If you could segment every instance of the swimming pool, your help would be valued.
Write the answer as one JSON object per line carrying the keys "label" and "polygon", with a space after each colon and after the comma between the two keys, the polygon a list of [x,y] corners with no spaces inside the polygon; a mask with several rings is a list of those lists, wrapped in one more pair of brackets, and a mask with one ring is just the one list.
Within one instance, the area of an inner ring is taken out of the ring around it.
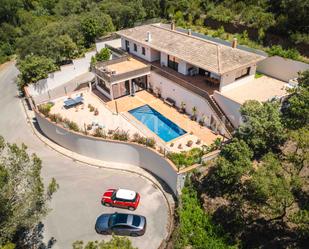
{"label": "swimming pool", "polygon": [[137,108],[130,110],[129,113],[134,116],[134,117],[145,125],[163,140],[166,142],[168,142],[186,133],[186,131],[181,128],[161,114],[152,108],[148,105],[144,105]]}

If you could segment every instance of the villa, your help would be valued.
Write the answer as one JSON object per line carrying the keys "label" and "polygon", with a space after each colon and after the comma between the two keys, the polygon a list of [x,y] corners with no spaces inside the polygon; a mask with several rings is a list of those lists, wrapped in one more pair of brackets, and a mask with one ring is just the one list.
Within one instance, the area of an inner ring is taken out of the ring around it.
{"label": "villa", "polygon": [[[53,106],[49,112],[53,115],[59,115],[68,120],[75,122],[81,132],[98,136],[98,128],[109,137],[119,137],[119,133],[132,140],[138,136],[155,140],[156,148],[168,152],[188,151],[194,148],[201,148],[212,145],[216,139],[229,139],[235,129],[241,124],[242,120],[239,110],[246,100],[254,99],[262,102],[280,98],[286,95],[287,83],[277,78],[256,74],[257,67],[264,63],[266,57],[262,53],[245,49],[237,45],[237,39],[233,40],[231,44],[217,42],[187,30],[176,29],[173,24],[151,24],[118,31],[114,35],[104,38],[96,43],[96,51],[92,51],[86,54],[84,58],[74,60],[72,65],[62,66],[60,71],[50,74],[48,78],[28,87],[32,99],[36,105],[51,102]],[[91,57],[105,47],[109,48],[111,55],[108,61],[100,61],[89,68]],[[82,100],[82,105],[75,105],[71,108],[65,107],[65,103],[76,99]]]}
{"label": "villa", "polygon": [[228,137],[234,127],[213,98],[214,92],[224,92],[254,80],[257,63],[266,58],[257,54],[237,49],[237,40],[234,40],[230,47],[197,37],[192,35],[191,30],[186,33],[177,31],[173,22],[170,26],[163,24],[156,24],[140,26],[116,32],[120,38],[121,45],[119,49],[126,52],[125,56],[97,64],[94,69],[96,76],[96,88],[106,97],[111,100],[116,101],[121,105],[121,98],[125,96],[134,96],[139,92],[145,90],[152,92],[169,104],[178,108],[185,106],[185,112],[191,115],[195,114],[197,120],[203,119],[212,130]]}

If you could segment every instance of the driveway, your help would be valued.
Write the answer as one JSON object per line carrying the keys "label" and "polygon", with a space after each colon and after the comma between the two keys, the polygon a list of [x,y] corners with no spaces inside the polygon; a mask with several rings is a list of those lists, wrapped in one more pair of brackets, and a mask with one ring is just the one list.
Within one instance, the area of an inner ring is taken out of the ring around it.
{"label": "driveway", "polygon": [[139,207],[134,213],[146,216],[147,220],[147,230],[144,236],[141,237],[131,238],[133,245],[141,249],[154,249],[158,247],[167,234],[168,214],[168,209],[167,204],[163,195],[151,182],[142,177],[135,174],[112,170],[98,168],[76,162],[59,154],[43,144],[32,132],[26,121],[25,115],[19,98],[16,97],[17,91],[15,83],[18,72],[13,63],[0,66],[0,133],[8,142],[15,142],[19,144],[23,142],[28,146],[30,152],[36,153],[43,161],[42,175],[46,184],[52,177],[56,178],[60,188],[50,204],[52,210],[44,221],[44,241],[47,243],[52,237],[55,242],[52,248],[59,249],[69,249],[74,241],[79,240],[87,241],[96,240],[109,239],[110,236],[97,235],[94,229],[95,220],[101,214],[105,212],[129,212],[131,211],[120,209],[103,207],[100,203],[100,198],[104,190],[111,187],[120,187],[127,188],[138,191],[141,195],[141,202]]}

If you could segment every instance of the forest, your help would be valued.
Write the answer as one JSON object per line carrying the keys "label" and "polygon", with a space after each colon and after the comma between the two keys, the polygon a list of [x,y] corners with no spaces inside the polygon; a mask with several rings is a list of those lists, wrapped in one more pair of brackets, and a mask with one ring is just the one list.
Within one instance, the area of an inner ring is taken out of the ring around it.
{"label": "forest", "polygon": [[11,55],[16,54],[20,60],[24,60],[27,56],[33,56],[27,59],[35,64],[44,61],[49,65],[44,68],[48,71],[52,71],[60,65],[67,63],[72,59],[80,56],[86,51],[91,48],[96,38],[103,36],[112,31],[133,26],[137,23],[141,23],[149,19],[168,20],[174,19],[179,26],[195,25],[204,27],[206,19],[224,23],[238,25],[257,30],[260,44],[265,43],[265,32],[271,32],[277,34],[289,41],[285,46],[301,44],[308,45],[309,41],[308,35],[309,27],[309,0],[280,0],[276,1],[264,0],[128,0],[1,0],[0,9],[0,64],[11,58]]}

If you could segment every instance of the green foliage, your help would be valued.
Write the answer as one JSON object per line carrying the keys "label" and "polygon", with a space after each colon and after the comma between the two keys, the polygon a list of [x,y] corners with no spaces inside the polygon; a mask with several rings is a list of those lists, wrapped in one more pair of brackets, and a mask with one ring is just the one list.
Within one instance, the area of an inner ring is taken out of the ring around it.
{"label": "green foliage", "polygon": [[222,149],[219,157],[216,162],[217,166],[213,175],[213,181],[216,181],[221,184],[222,190],[228,188],[232,189],[237,186],[240,182],[242,176],[247,173],[252,169],[252,163],[251,161],[253,157],[253,153],[245,142],[236,138],[234,138],[229,144],[225,145]]}
{"label": "green foliage", "polygon": [[284,142],[285,136],[283,124],[282,125],[279,109],[279,104],[275,102],[266,102],[261,104],[257,101],[248,101],[241,107],[240,112],[243,117],[244,121],[240,126],[236,132],[237,137],[244,140],[254,152],[255,156],[260,156],[270,151],[274,151],[278,150],[279,146]]}
{"label": "green foliage", "polygon": [[129,133],[126,131],[122,130],[118,130],[113,133],[111,138],[114,140],[127,141],[130,139]]}
{"label": "green foliage", "polygon": [[265,75],[259,72],[256,72],[255,75],[255,79],[261,78],[261,77]]}
{"label": "green foliage", "polygon": [[302,33],[296,32],[297,33],[292,33],[290,36],[291,38],[296,44],[301,43],[309,44],[309,34]]}
{"label": "green foliage", "polygon": [[111,240],[106,242],[104,241],[99,242],[97,241],[91,242],[93,241],[88,242],[85,246],[83,242],[84,241],[77,241],[73,243],[73,249],[118,249],[138,249],[134,247],[133,247],[131,242],[128,238],[124,237],[113,236]]}
{"label": "green foliage", "polygon": [[298,86],[291,90],[291,97],[288,98],[286,105],[287,106],[283,111],[283,119],[287,128],[292,129],[297,129],[303,127],[309,123],[309,69],[301,74],[299,78],[299,82]]}
{"label": "green foliage", "polygon": [[[47,202],[52,196],[52,195],[58,188],[48,187],[48,193],[45,193],[43,181],[40,175],[42,166],[42,162],[35,154],[29,155],[27,152],[27,147],[23,144],[20,146],[13,144],[6,143],[0,135],[0,221],[0,247],[4,245],[4,248],[14,248],[13,244],[6,244],[10,242],[20,242],[21,237],[30,232],[33,227],[48,213]],[[55,180],[53,180],[52,185],[56,184]]]}
{"label": "green foliage", "polygon": [[267,53],[271,56],[276,56],[274,55],[280,56],[284,58],[287,58],[295,60],[299,60],[300,56],[300,53],[295,49],[286,49],[286,50],[282,48],[283,47],[279,45],[275,45],[271,47],[267,50]]}
{"label": "green foliage", "polygon": [[111,55],[111,51],[107,48],[102,48],[100,52],[96,54],[96,60],[99,61],[105,61],[109,60]]}
{"label": "green foliage", "polygon": [[52,60],[46,57],[42,56],[28,55],[24,60],[20,60],[18,61],[18,65],[20,72],[19,78],[20,82],[19,81],[19,86],[22,87],[28,84],[35,83],[41,79],[47,78],[48,74],[49,73],[54,71],[57,70],[57,67]]}
{"label": "green foliage", "polygon": [[8,243],[4,245],[5,246],[0,247],[0,249],[15,249],[16,247],[16,245],[12,243]]}
{"label": "green foliage", "polygon": [[87,46],[90,47],[91,44],[95,42],[95,38],[97,38],[105,34],[114,30],[113,22],[112,21],[111,17],[105,14],[98,11],[99,12],[91,13],[85,16],[81,23],[81,29],[83,34],[86,41]]}
{"label": "green foliage", "polygon": [[180,167],[185,166],[190,166],[201,162],[201,157],[203,156],[203,152],[201,149],[197,148],[194,148],[188,151],[183,151],[179,153],[169,153],[167,156],[174,164],[180,168]]}
{"label": "green foliage", "polygon": [[80,130],[80,129],[77,123],[73,121],[66,119],[64,119],[63,122],[65,126],[71,130],[76,131],[74,132],[79,132]]}
{"label": "green foliage", "polygon": [[250,204],[255,211],[258,210],[259,214],[266,217],[271,220],[271,219],[275,219],[282,218],[286,215],[286,209],[291,206],[294,202],[294,196],[292,191],[295,186],[293,184],[293,178],[286,176],[286,172],[282,167],[281,163],[276,157],[276,156],[270,153],[265,156],[262,160],[262,163],[259,167],[257,171],[252,174],[252,178],[248,182],[248,187],[250,194]]}
{"label": "green foliage", "polygon": [[223,234],[220,228],[215,225],[212,221],[210,216],[206,214],[202,208],[197,196],[196,190],[191,186],[187,186],[183,188],[181,198],[181,202],[177,211],[179,219],[179,224],[176,228],[175,244],[174,249],[188,248],[197,249],[202,248],[206,249],[233,248],[237,248],[227,244],[226,239],[227,236]]}
{"label": "green foliage", "polygon": [[[50,111],[53,106],[53,103],[49,102],[49,103],[42,104],[38,106],[38,110],[46,117],[50,117],[49,116]],[[53,114],[52,117],[53,118],[55,118]],[[53,119],[52,121],[54,121]]]}

